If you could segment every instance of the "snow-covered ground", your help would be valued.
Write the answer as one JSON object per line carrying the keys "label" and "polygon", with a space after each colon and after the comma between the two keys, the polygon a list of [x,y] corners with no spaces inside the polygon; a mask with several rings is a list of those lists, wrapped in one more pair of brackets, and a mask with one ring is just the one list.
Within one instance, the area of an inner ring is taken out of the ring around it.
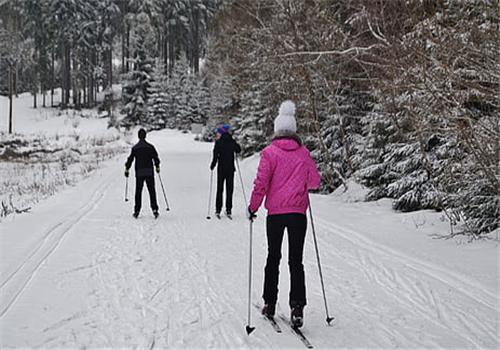
{"label": "snow-covered ground", "polygon": [[[0,225],[0,347],[40,347],[301,348],[302,344],[282,323],[283,334],[276,334],[253,307],[252,322],[257,328],[249,337],[246,333],[249,224],[244,215],[245,207],[239,179],[235,177],[234,220],[206,220],[209,182],[209,165],[212,145],[193,141],[191,135],[165,130],[147,136],[159,151],[162,162],[162,176],[171,210],[167,213],[159,183],[156,190],[162,208],[159,220],[153,220],[145,190],[141,217],[132,219],[132,201],[124,202],[125,180],[122,169],[126,155],[106,161],[92,176],[39,203],[27,214],[8,216]],[[330,313],[336,318],[332,327],[327,326],[311,231],[306,239],[305,262],[308,297],[303,331],[316,348],[499,348],[499,246],[497,240],[468,242],[457,239],[433,239],[432,234],[445,235],[449,227],[437,212],[393,213],[387,200],[370,203],[356,201],[362,191],[353,184],[347,193],[340,191],[328,196],[312,195],[312,204]],[[254,226],[254,261],[252,303],[260,302],[266,251],[265,232],[265,212],[261,210]],[[287,250],[284,244],[278,311],[286,316],[288,291]],[[248,197],[258,161],[255,156],[240,162]],[[133,198],[134,184],[131,177],[128,197]]]}
{"label": "snow-covered ground", "polygon": [[[101,166],[101,162],[125,151],[128,146],[119,132],[115,129],[107,129],[108,119],[100,117],[96,109],[79,111],[50,108],[32,108],[33,97],[27,92],[14,99],[13,116],[13,134],[7,134],[9,100],[0,95],[0,220],[5,216],[28,210],[36,203],[70,185],[77,183]],[[57,89],[54,101],[58,103],[61,91]],[[38,105],[42,105],[42,98],[38,95]]]}

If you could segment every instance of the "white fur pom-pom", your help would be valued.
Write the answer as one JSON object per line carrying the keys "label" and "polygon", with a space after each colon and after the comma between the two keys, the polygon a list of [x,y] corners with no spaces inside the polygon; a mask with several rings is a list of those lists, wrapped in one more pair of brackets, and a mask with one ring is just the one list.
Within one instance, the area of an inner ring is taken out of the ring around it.
{"label": "white fur pom-pom", "polygon": [[283,101],[279,109],[279,115],[281,115],[294,116],[296,108],[294,103],[290,100]]}

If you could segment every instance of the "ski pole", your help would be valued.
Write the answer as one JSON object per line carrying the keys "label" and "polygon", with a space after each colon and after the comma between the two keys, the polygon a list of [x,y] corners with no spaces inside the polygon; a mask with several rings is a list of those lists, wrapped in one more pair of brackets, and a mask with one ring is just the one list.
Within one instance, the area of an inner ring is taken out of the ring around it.
{"label": "ski pole", "polygon": [[252,247],[253,225],[253,219],[250,220],[249,229],[249,270],[248,291],[248,316],[246,328],[247,335],[250,335],[255,329],[256,328],[251,326],[251,297],[252,275]]}
{"label": "ski pole", "polygon": [[[249,226],[249,269],[248,278],[249,276],[248,283],[248,306],[247,304],[248,311],[247,324],[246,329],[247,335],[250,335],[256,328],[251,326],[251,297],[252,275],[252,268],[253,236],[253,219],[251,219]],[[236,156],[236,162],[237,166],[243,194],[245,203],[245,208],[248,204],[246,199],[246,195],[243,181],[239,164],[238,158]]]}
{"label": "ski pole", "polygon": [[210,213],[211,209],[211,205],[212,197],[211,199],[212,194],[213,180],[213,170],[211,170],[210,178],[209,195],[208,206],[207,217],[206,217],[209,221],[211,218]]}
{"label": "ski pole", "polygon": [[310,201],[310,197],[309,199],[309,212],[312,229],[315,249],[318,267],[321,284],[326,314],[326,322],[327,322],[329,326],[331,322],[334,318],[334,317],[329,316],[329,314],[326,296],[323,277],[321,265],[320,260],[319,252],[316,235],[315,230],[314,222],[312,213],[312,209]]}
{"label": "ski pole", "polygon": [[244,185],[240,168],[238,159],[236,156],[236,162],[238,170],[240,180],[245,203],[245,208],[249,207],[248,206]]}
{"label": "ski pole", "polygon": [[128,200],[128,176],[126,177],[126,181],[125,196],[125,202],[129,201]]}
{"label": "ski pole", "polygon": [[163,184],[162,179],[160,175],[161,174],[158,174],[159,180],[160,178],[160,182],[162,189],[163,195],[166,203],[167,209],[166,207],[166,211],[169,211],[170,210],[168,201],[165,191]]}

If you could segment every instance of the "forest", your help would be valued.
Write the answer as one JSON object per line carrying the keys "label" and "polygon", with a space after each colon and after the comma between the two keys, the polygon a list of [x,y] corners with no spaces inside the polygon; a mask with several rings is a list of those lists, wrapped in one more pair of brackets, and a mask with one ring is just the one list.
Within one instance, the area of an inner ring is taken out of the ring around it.
{"label": "forest", "polygon": [[[221,123],[229,123],[246,156],[257,153],[272,139],[273,123],[279,104],[287,98],[296,102],[300,136],[319,164],[323,182],[322,193],[329,193],[354,181],[370,188],[367,200],[392,198],[394,210],[409,211],[428,209],[442,212],[450,223],[450,236],[464,234],[474,238],[485,237],[500,226],[500,121],[499,114],[500,54],[499,1],[493,0],[188,0],[0,0],[0,93],[12,99],[26,91],[34,95],[34,108],[97,108],[108,113],[110,127],[129,128],[140,125],[150,129],[175,128],[186,130],[194,123],[206,125],[204,140],[211,140],[213,127]],[[59,88],[62,95],[60,103],[54,103],[53,95]],[[36,95],[43,95],[43,106],[36,106]],[[111,86],[120,85],[121,94],[116,97]],[[105,101],[97,102],[97,92],[105,92]],[[0,117],[15,119],[15,111]]]}

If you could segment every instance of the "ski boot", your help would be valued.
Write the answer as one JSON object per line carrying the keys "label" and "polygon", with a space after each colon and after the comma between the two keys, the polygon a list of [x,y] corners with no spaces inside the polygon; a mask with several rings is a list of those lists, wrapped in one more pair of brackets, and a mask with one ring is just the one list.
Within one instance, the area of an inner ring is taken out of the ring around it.
{"label": "ski boot", "polygon": [[226,211],[226,215],[228,219],[229,218],[231,220],[232,220],[232,216],[231,211]]}
{"label": "ski boot", "polygon": [[134,212],[132,216],[137,219],[139,215],[139,212]]}
{"label": "ski boot", "polygon": [[154,210],[153,213],[155,219],[157,219],[159,215],[159,214],[158,210]]}
{"label": "ski boot", "polygon": [[303,306],[296,306],[291,308],[291,321],[292,327],[297,328],[299,328],[303,326]]}
{"label": "ski boot", "polygon": [[275,304],[265,304],[263,308],[262,309],[262,314],[266,317],[271,319],[274,318],[275,312]]}
{"label": "ski boot", "polygon": [[221,219],[221,217],[220,212],[216,212],[215,215],[217,219]]}

